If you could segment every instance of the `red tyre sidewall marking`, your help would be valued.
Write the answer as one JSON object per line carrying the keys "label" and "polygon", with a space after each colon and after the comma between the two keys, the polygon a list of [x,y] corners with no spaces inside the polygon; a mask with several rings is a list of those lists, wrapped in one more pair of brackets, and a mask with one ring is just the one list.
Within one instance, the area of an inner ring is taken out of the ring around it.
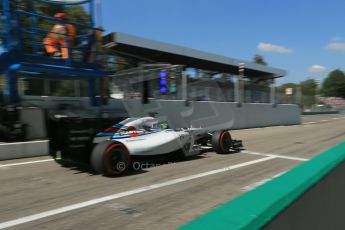
{"label": "red tyre sidewall marking", "polygon": [[128,151],[126,147],[122,144],[112,144],[112,145],[108,147],[105,151],[105,153],[103,157],[103,163],[105,166],[107,172],[113,174],[119,174],[123,172],[128,166],[128,163],[126,166],[123,170],[115,173],[114,172],[112,169],[110,164],[108,163],[109,161],[108,157],[110,152],[115,148],[119,147],[122,150],[127,154],[128,162],[130,162],[130,156]]}
{"label": "red tyre sidewall marking", "polygon": [[220,136],[219,141],[220,143],[219,144],[222,151],[223,153],[224,151],[223,140],[225,133],[226,132],[222,132]]}
{"label": "red tyre sidewall marking", "polygon": [[223,143],[223,137],[224,139],[225,135],[229,135],[229,136],[231,140],[231,134],[230,136],[229,132],[225,131],[221,133],[219,141],[220,141],[219,145],[220,145],[222,151],[225,152],[229,150],[227,150],[225,151]]}

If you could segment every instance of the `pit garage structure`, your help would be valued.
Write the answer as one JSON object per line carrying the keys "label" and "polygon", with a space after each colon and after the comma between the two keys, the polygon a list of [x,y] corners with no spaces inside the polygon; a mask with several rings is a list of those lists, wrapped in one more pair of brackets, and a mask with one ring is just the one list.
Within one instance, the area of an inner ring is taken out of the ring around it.
{"label": "pit garage structure", "polygon": [[[120,70],[111,76],[114,82],[119,81],[116,87],[115,98],[120,98],[129,115],[136,116],[155,113],[167,120],[175,127],[185,127],[189,126],[202,127],[209,126],[233,128],[233,129],[259,127],[278,125],[285,125],[300,124],[300,111],[297,105],[276,104],[275,95],[274,79],[285,76],[287,71],[275,68],[200,51],[184,47],[151,40],[127,34],[115,32],[104,36],[104,46],[115,53],[129,56],[142,60],[137,67],[125,70]],[[169,93],[169,84],[167,85],[168,92],[162,91],[159,81],[165,80],[165,74],[167,79],[172,75],[173,82],[177,84],[177,92]],[[137,90],[133,89],[133,82],[142,82],[142,87]],[[136,91],[133,96],[129,91]],[[169,63],[165,68],[163,63]],[[155,72],[155,68],[160,70]]]}
{"label": "pit garage structure", "polygon": [[[230,74],[237,77],[237,84],[235,84],[235,101],[241,103],[245,102],[244,95],[244,88],[241,82],[244,78],[252,80],[256,82],[267,81],[271,89],[269,102],[273,104],[275,103],[274,79],[286,76],[286,71],[280,69],[254,63],[231,58],[218,55],[171,44],[151,40],[123,33],[115,32],[105,36],[104,41],[104,46],[120,54],[132,55],[134,57],[139,58],[142,62],[157,63],[168,63],[174,65],[182,65],[186,68],[190,67],[201,70],[211,71],[214,73],[221,73]],[[187,100],[187,98],[182,99]]]}

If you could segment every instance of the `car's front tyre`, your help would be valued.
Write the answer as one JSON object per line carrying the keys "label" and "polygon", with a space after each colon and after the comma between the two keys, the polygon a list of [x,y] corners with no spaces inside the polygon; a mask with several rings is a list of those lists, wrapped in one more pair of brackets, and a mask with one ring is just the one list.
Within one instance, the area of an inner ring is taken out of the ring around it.
{"label": "car's front tyre", "polygon": [[232,146],[232,139],[230,133],[227,131],[217,131],[212,134],[212,146],[215,152],[219,153],[217,154],[222,154],[229,153]]}

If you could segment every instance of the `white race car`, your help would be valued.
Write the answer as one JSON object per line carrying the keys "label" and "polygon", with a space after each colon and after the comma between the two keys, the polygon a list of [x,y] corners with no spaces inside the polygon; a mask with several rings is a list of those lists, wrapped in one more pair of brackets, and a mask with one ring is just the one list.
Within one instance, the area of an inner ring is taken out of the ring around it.
{"label": "white race car", "polygon": [[230,152],[231,150],[239,151],[242,147],[242,142],[238,140],[233,140],[228,130],[216,131],[212,131],[202,128],[191,128],[169,129],[167,122],[163,122],[159,123],[157,118],[152,117],[144,117],[140,118],[129,118],[97,134],[93,140],[94,147],[92,151],[90,160],[93,168],[96,172],[109,176],[114,176],[122,174],[131,164],[132,160],[138,157],[154,157],[160,155],[171,153],[181,154],[186,157],[200,154],[201,149],[207,147],[212,147],[214,151],[221,154]]}

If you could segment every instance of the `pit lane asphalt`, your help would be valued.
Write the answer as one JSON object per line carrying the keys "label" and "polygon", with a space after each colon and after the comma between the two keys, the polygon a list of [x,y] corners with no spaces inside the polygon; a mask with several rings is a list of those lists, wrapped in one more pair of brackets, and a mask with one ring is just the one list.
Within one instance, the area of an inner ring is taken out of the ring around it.
{"label": "pit lane asphalt", "polygon": [[[19,163],[45,160],[50,158],[44,157],[6,161],[0,161],[0,226],[9,221],[13,221],[11,229],[173,229],[217,206],[245,192],[249,187],[290,169],[303,162],[300,158],[310,158],[340,142],[345,140],[345,115],[311,115],[302,117],[303,125],[274,127],[240,130],[232,131],[233,138],[242,139],[246,148],[245,152],[226,155],[219,155],[212,152],[208,152],[199,157],[180,162],[174,162],[133,172],[125,176],[117,178],[108,178],[72,168],[64,168],[52,161],[37,162],[30,164],[12,165]],[[48,216],[42,215],[35,221],[19,222],[20,218],[32,216],[76,204],[120,193],[125,192],[124,196],[89,205],[82,208],[68,210]],[[224,168],[230,166],[236,166],[235,168],[192,179],[179,181],[174,179],[185,179],[189,176]],[[127,192],[143,187],[150,188],[134,194]],[[297,157],[295,159],[286,159],[279,156]],[[272,154],[276,157],[269,158],[266,154]],[[156,188],[149,185],[164,185]],[[173,180],[173,184],[163,184]]]}

